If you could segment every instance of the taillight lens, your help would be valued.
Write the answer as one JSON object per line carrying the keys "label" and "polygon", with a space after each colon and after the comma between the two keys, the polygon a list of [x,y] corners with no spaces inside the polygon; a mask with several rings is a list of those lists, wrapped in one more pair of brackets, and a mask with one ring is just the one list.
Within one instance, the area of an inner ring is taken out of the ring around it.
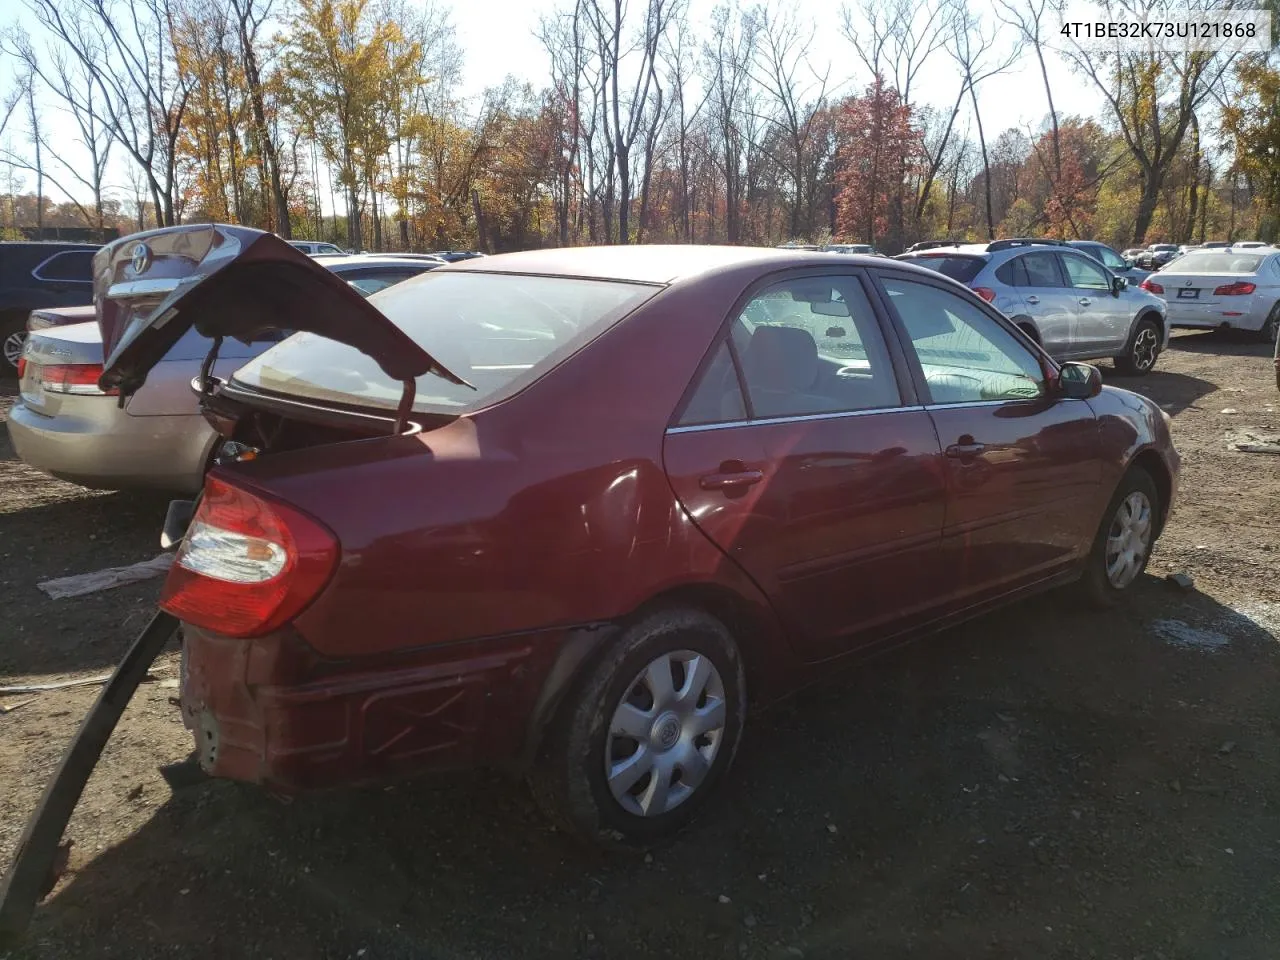
{"label": "taillight lens", "polygon": [[341,551],[334,535],[318,521],[285,504],[259,496],[211,475],[207,480],[204,494],[166,581],[159,605],[180,620],[232,637],[251,637],[269,633],[291,620],[316,598],[332,576]]}
{"label": "taillight lens", "polygon": [[117,390],[103,391],[98,386],[98,382],[103,372],[103,365],[95,364],[42,365],[40,376],[41,384],[44,392],[79,395],[94,395],[101,396],[118,394]]}
{"label": "taillight lens", "polygon": [[1254,283],[1243,281],[1238,281],[1228,284],[1221,285],[1215,288],[1214,295],[1230,296],[1251,294],[1257,289]]}
{"label": "taillight lens", "polygon": [[1164,289],[1162,285],[1147,278],[1140,284],[1140,288],[1150,293],[1159,295],[1164,293]]}
{"label": "taillight lens", "polygon": [[985,301],[989,303],[995,301],[996,293],[993,289],[984,287],[973,287],[972,290]]}
{"label": "taillight lens", "polygon": [[17,364],[17,376],[20,381],[25,373],[26,365],[26,361],[25,357],[19,357]]}

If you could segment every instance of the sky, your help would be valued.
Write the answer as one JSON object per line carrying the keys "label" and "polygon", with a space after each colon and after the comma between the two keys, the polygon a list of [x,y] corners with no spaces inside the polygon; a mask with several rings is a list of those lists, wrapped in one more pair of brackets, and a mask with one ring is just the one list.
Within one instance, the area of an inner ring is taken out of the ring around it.
{"label": "sky", "polygon": [[[466,56],[463,81],[465,94],[477,97],[486,87],[498,85],[510,73],[539,87],[547,81],[547,55],[534,34],[540,16],[556,9],[565,0],[483,0],[479,2],[445,3]],[[990,142],[1006,127],[1038,127],[1047,115],[1047,103],[1036,60],[1028,53],[1007,73],[991,78],[978,87],[983,126]],[[784,0],[801,20],[812,21],[816,28],[808,56],[820,72],[830,64],[830,90],[840,95],[860,92],[871,78],[841,31],[840,0]],[[1049,56],[1050,78],[1059,115],[1099,116],[1102,100],[1086,79],[1074,74],[1058,57]],[[917,78],[915,101],[950,108],[956,99],[958,79],[951,61],[940,50]],[[79,151],[73,145],[76,132],[69,119],[48,108],[44,112],[51,142],[68,146],[58,152],[73,162]],[[707,35],[706,23],[717,0],[691,0],[690,23],[699,38]],[[20,123],[16,134],[6,130],[5,138],[18,153],[25,149],[25,126]],[[123,161],[117,156],[108,172],[108,183],[125,184]],[[20,8],[17,22],[38,36],[39,29],[30,14]],[[8,88],[14,64],[0,64],[0,88]],[[978,0],[972,7],[988,16],[993,5]],[[34,189],[34,177],[28,176],[27,189]],[[638,11],[643,0],[629,0]],[[961,119],[961,131],[971,119]]]}

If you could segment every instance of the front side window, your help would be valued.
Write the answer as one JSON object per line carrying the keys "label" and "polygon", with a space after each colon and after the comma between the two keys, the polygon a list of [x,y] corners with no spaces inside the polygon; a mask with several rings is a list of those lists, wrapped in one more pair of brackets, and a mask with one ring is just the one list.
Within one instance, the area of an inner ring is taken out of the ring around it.
{"label": "front side window", "polygon": [[1098,265],[1083,257],[1077,255],[1065,254],[1062,257],[1072,287],[1105,291],[1109,291],[1111,287],[1109,279],[1104,271]]}
{"label": "front side window", "polygon": [[1113,270],[1120,271],[1127,269],[1127,265],[1121,257],[1108,247],[1099,247],[1095,249],[1102,263],[1107,267]]}
{"label": "front side window", "polygon": [[885,275],[883,285],[919,360],[932,404],[1029,399],[1045,395],[1044,376],[1036,357],[994,319],[956,294],[929,285]]}
{"label": "front side window", "polygon": [[[515,391],[531,383],[657,293],[662,287],[639,283],[509,274],[428,272],[373,294],[368,301],[441,363],[477,388],[473,390],[429,373],[417,379],[415,410],[458,412],[476,408],[501,392]],[[298,333],[260,355],[236,373],[234,380],[249,387],[318,401],[394,410],[402,392],[401,384],[388,377],[372,358],[349,346],[306,332]]]}

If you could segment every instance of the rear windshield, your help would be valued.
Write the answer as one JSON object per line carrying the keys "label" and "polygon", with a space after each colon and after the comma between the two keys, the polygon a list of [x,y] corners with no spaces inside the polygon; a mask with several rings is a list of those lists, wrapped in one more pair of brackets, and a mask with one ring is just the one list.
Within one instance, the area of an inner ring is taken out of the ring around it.
{"label": "rear windshield", "polygon": [[923,253],[900,257],[905,261],[934,270],[960,282],[967,282],[976,277],[986,263],[985,258],[964,255]]}
{"label": "rear windshield", "polygon": [[[428,273],[374,294],[368,301],[445,366],[476,387],[475,391],[430,373],[418,379],[415,410],[461,412],[531,383],[662,288],[651,285],[571,278],[443,271]],[[235,373],[235,381],[257,389],[332,403],[395,410],[402,386],[387,376],[371,358],[350,347],[309,333],[298,333],[265,352]]]}
{"label": "rear windshield", "polygon": [[1264,258],[1258,255],[1216,251],[1193,251],[1179,258],[1176,263],[1177,273],[1255,273]]}

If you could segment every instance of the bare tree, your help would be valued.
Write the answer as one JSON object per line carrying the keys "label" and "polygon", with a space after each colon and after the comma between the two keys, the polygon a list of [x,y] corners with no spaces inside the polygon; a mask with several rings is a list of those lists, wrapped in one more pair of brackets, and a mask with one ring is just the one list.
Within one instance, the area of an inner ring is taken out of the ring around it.
{"label": "bare tree", "polygon": [[1036,57],[1045,90],[1051,124],[1055,183],[1061,172],[1061,156],[1059,140],[1059,125],[1044,53],[1047,42],[1044,33],[1045,10],[1050,9],[1050,0],[996,0],[996,15],[1001,21],[1017,30],[1023,42],[1031,47]]}
{"label": "bare tree", "polygon": [[93,103],[83,100],[80,105],[111,133],[112,138],[128,153],[144,173],[151,198],[163,226],[174,223],[178,157],[177,146],[189,91],[173,65],[171,0],[134,0],[124,5],[107,0],[25,0],[37,21],[82,65],[98,95]]}
{"label": "bare tree", "polygon": [[978,84],[1008,69],[1021,56],[1020,44],[1016,44],[1004,57],[997,57],[995,49],[999,31],[995,29],[988,31],[982,21],[965,6],[958,6],[956,15],[952,23],[952,33],[947,44],[947,50],[961,71],[963,87],[969,94],[978,136],[983,166],[986,224],[989,239],[995,240],[995,227],[992,203],[991,170],[987,146],[983,129],[976,90]]}
{"label": "bare tree", "polygon": [[692,56],[694,48],[683,19],[677,25],[667,43],[664,55],[667,69],[667,83],[672,92],[674,149],[678,189],[674,204],[678,212],[680,235],[685,243],[693,243],[693,212],[696,208],[696,188],[692,178],[693,152],[691,133],[697,124],[711,93],[709,85],[703,85],[701,95],[695,102],[688,99],[688,88],[693,72]]}
{"label": "bare tree", "polygon": [[758,40],[758,22],[749,14],[744,15],[734,6],[723,4],[712,13],[712,37],[703,46],[703,71],[710,91],[706,119],[712,135],[712,161],[720,169],[725,189],[725,236],[728,243],[735,244],[743,240],[742,220],[755,138],[754,120],[756,95],[751,69],[755,46]]}
{"label": "bare tree", "polygon": [[774,107],[765,117],[781,135],[787,147],[786,156],[779,159],[791,182],[790,234],[794,237],[812,235],[814,228],[816,185],[806,174],[814,147],[814,137],[825,102],[831,67],[820,73],[809,62],[807,53],[816,33],[816,25],[801,23],[789,8],[774,9],[763,5],[755,14],[760,38],[753,52],[754,79]]}
{"label": "bare tree", "polygon": [[266,106],[259,55],[260,44],[258,38],[259,30],[270,15],[274,0],[264,0],[255,10],[255,0],[230,0],[235,19],[239,50],[251,107],[252,133],[264,166],[274,214],[274,226],[277,233],[288,240],[292,235],[287,199],[282,183],[277,143],[267,121]]}
{"label": "bare tree", "polygon": [[[1073,37],[1062,51],[1072,66],[1100,92],[1138,169],[1141,188],[1132,241],[1143,242],[1159,201],[1162,188],[1197,110],[1212,97],[1221,96],[1221,87],[1238,54],[1226,51],[1165,52],[1157,48],[1131,49],[1118,45],[1107,51],[1087,50]],[[1101,0],[1110,20],[1153,18],[1173,6],[1172,0]],[[1210,3],[1223,8],[1226,3]]]}

